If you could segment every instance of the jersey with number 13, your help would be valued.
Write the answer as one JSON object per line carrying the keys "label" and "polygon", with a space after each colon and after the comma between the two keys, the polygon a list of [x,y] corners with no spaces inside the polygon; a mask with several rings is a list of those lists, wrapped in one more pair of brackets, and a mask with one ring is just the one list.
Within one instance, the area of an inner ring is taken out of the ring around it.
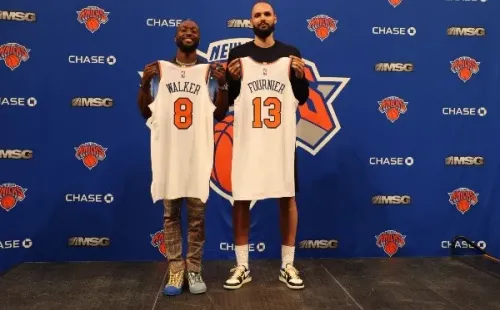
{"label": "jersey with number 13", "polygon": [[213,126],[213,114],[215,107],[210,97],[208,84],[209,74],[209,64],[200,64],[189,67],[181,67],[167,61],[159,61],[160,75],[158,92],[154,100],[149,106],[153,115],[147,120],[147,124],[151,131],[151,148],[152,176],[151,193],[154,202],[163,199],[173,199],[187,197],[198,198],[204,202],[208,199],[209,191],[209,183],[213,162],[214,145]]}
{"label": "jersey with number 13", "polygon": [[291,67],[291,58],[283,57],[271,63],[259,63],[248,57],[240,58],[241,68],[241,87],[239,96],[235,99],[234,106],[232,176],[232,194],[234,200],[254,200],[295,196],[294,171],[294,160],[296,144],[296,114],[298,103],[294,95],[290,81]]}

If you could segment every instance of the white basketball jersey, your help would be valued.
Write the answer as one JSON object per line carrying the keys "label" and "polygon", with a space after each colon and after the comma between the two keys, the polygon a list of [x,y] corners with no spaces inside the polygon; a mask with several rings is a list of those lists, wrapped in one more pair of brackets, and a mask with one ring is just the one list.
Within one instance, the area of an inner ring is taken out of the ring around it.
{"label": "white basketball jersey", "polygon": [[294,169],[294,160],[296,144],[296,113],[298,102],[294,96],[290,80],[291,64],[291,58],[283,57],[272,63],[259,63],[248,57],[240,58],[242,70],[241,85],[240,93],[234,103],[232,178],[232,192],[234,200],[254,200],[295,196]]}
{"label": "white basketball jersey", "polygon": [[213,114],[215,107],[209,95],[208,80],[209,64],[200,64],[190,67],[181,67],[166,61],[159,61],[160,71],[160,77],[157,96],[149,106],[153,114],[146,122],[151,131],[151,147],[152,177],[151,192],[154,203],[161,199],[172,199],[188,197],[198,198],[204,202],[208,199],[210,176],[213,164],[214,143],[213,126]]}

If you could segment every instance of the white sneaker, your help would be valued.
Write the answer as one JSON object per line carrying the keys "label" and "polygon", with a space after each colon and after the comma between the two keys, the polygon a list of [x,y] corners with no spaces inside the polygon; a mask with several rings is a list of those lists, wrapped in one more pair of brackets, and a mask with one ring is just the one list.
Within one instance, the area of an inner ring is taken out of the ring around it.
{"label": "white sneaker", "polygon": [[297,269],[290,264],[287,264],[285,267],[280,269],[280,273],[279,280],[284,283],[291,289],[303,289],[304,285],[303,280],[299,277],[299,273]]}
{"label": "white sneaker", "polygon": [[207,288],[207,287],[202,277],[201,272],[195,273],[197,272],[187,272],[187,278],[189,286],[189,289],[192,294],[200,294],[206,292]]}
{"label": "white sneaker", "polygon": [[241,265],[234,268],[229,271],[233,273],[232,274],[228,280],[226,280],[223,287],[227,289],[238,289],[243,286],[242,285],[251,281],[252,279],[250,275],[250,271],[244,266]]}

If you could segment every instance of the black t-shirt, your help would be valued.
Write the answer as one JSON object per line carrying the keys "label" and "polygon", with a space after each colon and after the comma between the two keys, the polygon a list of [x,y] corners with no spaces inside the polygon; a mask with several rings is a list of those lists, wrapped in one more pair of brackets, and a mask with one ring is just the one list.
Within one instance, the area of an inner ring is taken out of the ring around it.
{"label": "black t-shirt", "polygon": [[[271,47],[265,48],[258,47],[253,41],[237,46],[230,50],[227,63],[228,65],[233,59],[247,57],[247,56],[258,62],[273,62],[282,57],[287,57],[291,55],[301,58],[301,55],[298,49],[293,46],[285,44],[279,41],[275,40],[275,44]],[[299,102],[299,105],[303,105],[307,101],[309,94],[309,82],[305,77],[301,79],[297,79],[293,70],[290,79],[294,95]],[[232,79],[228,70],[226,79],[228,82],[228,102],[230,106],[234,104],[234,100],[238,97],[241,85],[241,81]]]}

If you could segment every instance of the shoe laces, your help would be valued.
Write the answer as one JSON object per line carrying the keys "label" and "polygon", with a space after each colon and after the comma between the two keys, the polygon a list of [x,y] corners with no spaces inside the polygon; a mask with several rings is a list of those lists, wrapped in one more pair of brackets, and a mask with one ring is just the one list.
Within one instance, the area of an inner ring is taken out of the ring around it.
{"label": "shoe laces", "polygon": [[299,277],[299,273],[297,269],[291,265],[289,265],[291,264],[287,265],[285,269],[286,271],[290,276],[292,278],[298,279]]}
{"label": "shoe laces", "polygon": [[238,266],[231,269],[230,272],[233,272],[233,276],[232,274],[231,279],[236,279],[242,275],[245,271],[245,267],[243,266]]}
{"label": "shoe laces", "polygon": [[183,272],[181,270],[180,272],[174,273],[171,272],[169,276],[169,282],[167,282],[171,285],[177,286],[177,287],[181,285],[182,283],[183,276]]}
{"label": "shoe laces", "polygon": [[201,275],[201,273],[192,272],[188,272],[188,280],[192,283],[199,283],[203,282]]}

